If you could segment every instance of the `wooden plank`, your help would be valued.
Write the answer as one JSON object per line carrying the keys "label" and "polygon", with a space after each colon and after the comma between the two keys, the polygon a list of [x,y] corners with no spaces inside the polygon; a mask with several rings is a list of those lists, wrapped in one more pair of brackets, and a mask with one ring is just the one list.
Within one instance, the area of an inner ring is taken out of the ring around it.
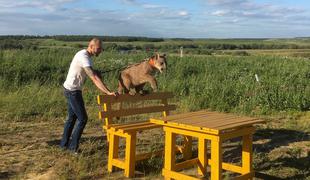
{"label": "wooden plank", "polygon": [[211,121],[212,120],[220,120],[222,118],[236,117],[233,115],[228,115],[224,114],[226,115],[220,114],[209,114],[205,113],[207,114],[200,114],[187,117],[179,117],[179,119],[173,121],[176,122],[183,123],[192,122],[194,124],[193,120],[194,121],[199,120],[201,121],[201,119],[207,119]]}
{"label": "wooden plank", "polygon": [[132,134],[128,134],[128,136],[126,138],[125,158],[125,170],[124,175],[127,177],[134,177],[135,170],[135,166],[136,148],[136,134],[134,133]]}
{"label": "wooden plank", "polygon": [[202,111],[192,112],[177,114],[172,115],[162,118],[161,120],[165,121],[165,122],[177,120],[186,118],[191,117],[202,115],[208,115],[216,113],[217,112],[211,112],[203,110]]}
{"label": "wooden plank", "polygon": [[[242,167],[235,165],[223,162],[222,163],[222,169],[225,170],[237,173],[240,173],[241,175],[242,171]],[[212,166],[212,162],[211,159],[208,159],[208,163],[211,167]]]}
{"label": "wooden plank", "polygon": [[160,128],[163,126],[151,123],[147,125],[133,127],[123,128],[119,129],[118,131],[122,133],[126,133],[130,132],[139,131],[150,129],[156,128]]}
{"label": "wooden plank", "polygon": [[202,180],[199,178],[197,178],[183,174],[173,171],[164,169],[163,168],[162,173],[166,180],[168,178],[172,179],[183,180]]}
{"label": "wooden plank", "polygon": [[196,131],[201,132],[213,134],[218,134],[218,130],[212,129],[204,128],[197,126],[193,125],[183,124],[170,122],[168,123],[164,126],[168,126],[178,128],[184,129],[192,131]]}
{"label": "wooden plank", "polygon": [[125,162],[119,159],[113,159],[112,161],[112,165],[122,169],[125,169]]}
{"label": "wooden plank", "polygon": [[112,118],[115,117],[120,117],[134,115],[149,113],[152,113],[166,111],[175,110],[176,108],[176,106],[174,105],[169,105],[167,106],[154,106],[139,108],[133,108],[117,110],[111,110],[107,112],[103,112],[101,113],[101,117],[105,118],[108,117]]}
{"label": "wooden plank", "polygon": [[[168,102],[167,99],[162,99],[161,103],[165,106],[168,106]],[[163,117],[165,117],[169,115],[169,111],[163,111],[162,114]]]}
{"label": "wooden plank", "polygon": [[234,130],[229,132],[221,131],[220,132],[221,135],[220,135],[223,140],[231,139],[237,137],[243,136],[249,134],[254,134],[255,130],[256,129],[252,126],[248,126],[250,127],[243,127],[239,129]]}
{"label": "wooden plank", "polygon": [[232,126],[232,127],[236,125],[237,124],[252,124],[249,122],[255,121],[253,120],[257,120],[258,119],[248,118],[243,118],[237,117],[235,118],[227,119],[226,122],[213,122],[208,124],[208,122],[205,122],[198,125],[203,126],[205,126],[209,128],[216,129],[221,129],[220,127],[228,126]]}
{"label": "wooden plank", "polygon": [[249,134],[242,137],[242,143],[242,174],[247,174],[251,172],[252,172],[253,158],[252,142],[252,138],[253,138],[252,134]]}
{"label": "wooden plank", "polygon": [[[201,116],[186,122],[179,120],[171,122],[166,122],[169,123],[180,124],[180,126],[183,124],[189,125],[196,126],[209,129],[226,129],[224,126],[232,125],[230,126],[232,127],[242,125],[247,125],[263,121],[253,118],[233,116],[222,118],[222,121],[217,121],[216,119],[212,119],[211,122],[206,115],[205,119],[203,116]],[[224,127],[225,128],[218,128],[220,127]]]}
{"label": "wooden plank", "polygon": [[222,178],[222,154],[223,150],[222,149],[222,143],[221,139],[217,139],[219,140],[211,140],[211,175],[211,180],[221,180]]}
{"label": "wooden plank", "polygon": [[224,130],[227,130],[235,128],[240,128],[246,126],[250,126],[254,124],[266,122],[263,120],[255,119],[257,120],[248,121],[238,122],[225,125],[222,125],[218,127],[215,128],[222,131]]}
{"label": "wooden plank", "polygon": [[255,173],[253,170],[252,172],[245,174],[232,178],[232,180],[246,180],[253,179]]}
{"label": "wooden plank", "polygon": [[189,118],[184,119],[180,119],[176,121],[174,121],[172,122],[179,123],[185,123],[193,125],[196,124],[200,126],[200,124],[208,123],[206,124],[210,125],[215,124],[224,123],[224,124],[228,122],[228,120],[232,120],[235,121],[235,119],[245,118],[246,117],[242,117],[233,115],[215,115],[217,116],[209,115],[199,115],[201,116],[196,116]]}
{"label": "wooden plank", "polygon": [[175,151],[176,139],[176,134],[170,131],[168,130],[170,129],[166,129],[165,132],[165,153],[164,164],[164,168],[168,170],[169,171],[173,171],[175,168],[175,159],[176,161],[175,153],[176,155]]}
{"label": "wooden plank", "polygon": [[118,157],[119,141],[119,137],[113,134],[112,133],[110,137],[111,139],[109,141],[109,145],[108,162],[108,172],[112,172],[113,170],[113,159],[117,159]]}
{"label": "wooden plank", "polygon": [[194,159],[187,160],[180,163],[176,163],[175,167],[175,171],[180,171],[180,170],[189,168],[197,165],[198,161],[198,158],[194,158]]}
{"label": "wooden plank", "polygon": [[121,128],[125,128],[137,126],[141,126],[151,124],[151,123],[147,121],[142,121],[144,122],[136,122],[125,124],[117,124],[109,126],[110,129],[114,131],[115,131]]}
{"label": "wooden plank", "polygon": [[127,102],[133,102],[149,100],[158,100],[170,98],[174,98],[172,97],[174,96],[172,92],[155,92],[157,93],[152,93],[144,95],[137,94],[133,96],[128,94],[122,94],[118,96],[101,95],[97,96],[97,98],[98,104],[107,103]]}
{"label": "wooden plank", "polygon": [[219,138],[218,134],[214,133],[215,134],[209,134],[204,131],[198,132],[200,131],[190,131],[179,128],[172,127],[166,126],[164,126],[163,129],[166,130],[171,131],[176,134],[192,136],[193,137],[202,138],[212,140],[218,140]]}
{"label": "wooden plank", "polygon": [[205,139],[203,138],[198,138],[198,168],[197,167],[198,173],[199,175],[203,175],[206,176],[207,174],[207,164],[208,166],[207,160],[208,162],[207,155],[207,143]]}
{"label": "wooden plank", "polygon": [[[167,123],[175,123],[184,124],[200,126],[199,124],[203,124],[206,123],[210,124],[212,122],[218,122],[219,120],[219,118],[215,116],[205,115],[201,115],[197,116],[194,116],[182,119],[180,119],[172,121],[168,121]],[[234,116],[228,116],[224,117],[221,117],[221,119],[222,119],[226,118],[224,119],[234,118]]]}

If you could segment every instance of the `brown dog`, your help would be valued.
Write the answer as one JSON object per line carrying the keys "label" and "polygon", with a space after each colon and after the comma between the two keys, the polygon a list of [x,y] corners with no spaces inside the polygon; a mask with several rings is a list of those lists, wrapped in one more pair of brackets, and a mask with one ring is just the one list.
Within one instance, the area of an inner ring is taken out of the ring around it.
{"label": "brown dog", "polygon": [[[142,93],[142,94],[146,93],[143,89],[143,88],[147,82],[150,83],[151,86],[154,92],[158,91],[157,90],[157,82],[153,75],[157,69],[159,71],[162,73],[165,70],[167,65],[166,62],[166,56],[165,54],[161,55],[160,54],[156,54],[150,58],[140,63],[129,66],[121,72],[119,78],[119,82],[118,93],[120,94],[124,93],[133,95],[137,93]],[[135,92],[131,91],[131,89],[135,89]]]}

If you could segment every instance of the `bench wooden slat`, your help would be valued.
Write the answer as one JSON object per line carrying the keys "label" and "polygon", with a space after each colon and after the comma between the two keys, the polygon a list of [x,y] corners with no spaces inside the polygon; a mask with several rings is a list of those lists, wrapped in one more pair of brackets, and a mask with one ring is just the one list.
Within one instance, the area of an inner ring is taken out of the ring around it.
{"label": "bench wooden slat", "polygon": [[97,98],[97,102],[100,106],[101,105],[104,103],[109,103],[128,102],[134,102],[148,100],[158,100],[170,98],[173,98],[173,93],[169,92],[156,92],[158,93],[154,93],[143,95],[137,94],[133,96],[128,94],[122,94],[116,97],[115,96],[103,95],[98,95]]}
{"label": "bench wooden slat", "polygon": [[149,124],[149,121],[146,121],[142,122],[134,122],[126,124],[114,124],[110,125],[109,129],[110,127],[110,129],[115,131],[116,130],[122,128],[127,128],[137,126],[141,126]]}
{"label": "bench wooden slat", "polygon": [[161,125],[153,124],[154,123],[149,123],[149,124],[141,126],[130,127],[126,128],[122,128],[118,130],[119,132],[124,133],[128,132],[141,131],[148,129],[152,129],[162,127]]}
{"label": "bench wooden slat", "polygon": [[134,115],[149,113],[153,113],[158,112],[175,110],[176,109],[176,105],[168,105],[166,106],[152,106],[140,108],[132,108],[117,110],[111,110],[106,112],[102,111],[99,113],[101,113],[100,116],[102,118],[107,118],[120,117]]}

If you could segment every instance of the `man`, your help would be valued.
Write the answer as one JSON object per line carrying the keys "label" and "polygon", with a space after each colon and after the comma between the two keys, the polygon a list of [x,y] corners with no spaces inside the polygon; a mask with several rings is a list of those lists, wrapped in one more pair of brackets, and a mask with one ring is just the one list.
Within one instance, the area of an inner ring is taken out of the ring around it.
{"label": "man", "polygon": [[[68,112],[68,116],[64,126],[64,130],[62,139],[60,145],[62,149],[68,149],[73,152],[78,153],[79,141],[81,136],[84,128],[87,122],[88,118],[85,108],[81,90],[87,75],[89,77],[99,90],[106,94],[116,96],[116,93],[110,91],[107,87],[101,80],[97,74],[94,71],[92,67],[93,63],[91,57],[93,56],[97,56],[101,53],[102,49],[102,44],[100,40],[94,37],[89,43],[88,48],[80,51],[76,53],[70,65],[67,77],[63,85],[64,87],[64,93],[67,99]],[[77,124],[75,128],[74,127],[77,119]],[[69,140],[72,133],[71,142]]]}

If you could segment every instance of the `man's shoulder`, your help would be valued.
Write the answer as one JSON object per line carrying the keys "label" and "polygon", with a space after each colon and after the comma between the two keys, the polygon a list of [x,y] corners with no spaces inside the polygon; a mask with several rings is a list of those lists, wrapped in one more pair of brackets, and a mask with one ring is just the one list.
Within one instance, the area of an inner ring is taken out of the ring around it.
{"label": "man's shoulder", "polygon": [[85,49],[81,49],[83,50],[78,51],[75,56],[89,57],[88,54],[87,50]]}
{"label": "man's shoulder", "polygon": [[80,50],[79,53],[78,51],[74,57],[74,60],[73,58],[74,63],[76,63],[83,67],[92,66],[92,60],[89,55],[86,49],[82,49],[84,50]]}
{"label": "man's shoulder", "polygon": [[82,60],[86,60],[91,61],[91,59],[86,49],[84,49],[79,51],[75,54],[74,59],[75,59],[79,61]]}

